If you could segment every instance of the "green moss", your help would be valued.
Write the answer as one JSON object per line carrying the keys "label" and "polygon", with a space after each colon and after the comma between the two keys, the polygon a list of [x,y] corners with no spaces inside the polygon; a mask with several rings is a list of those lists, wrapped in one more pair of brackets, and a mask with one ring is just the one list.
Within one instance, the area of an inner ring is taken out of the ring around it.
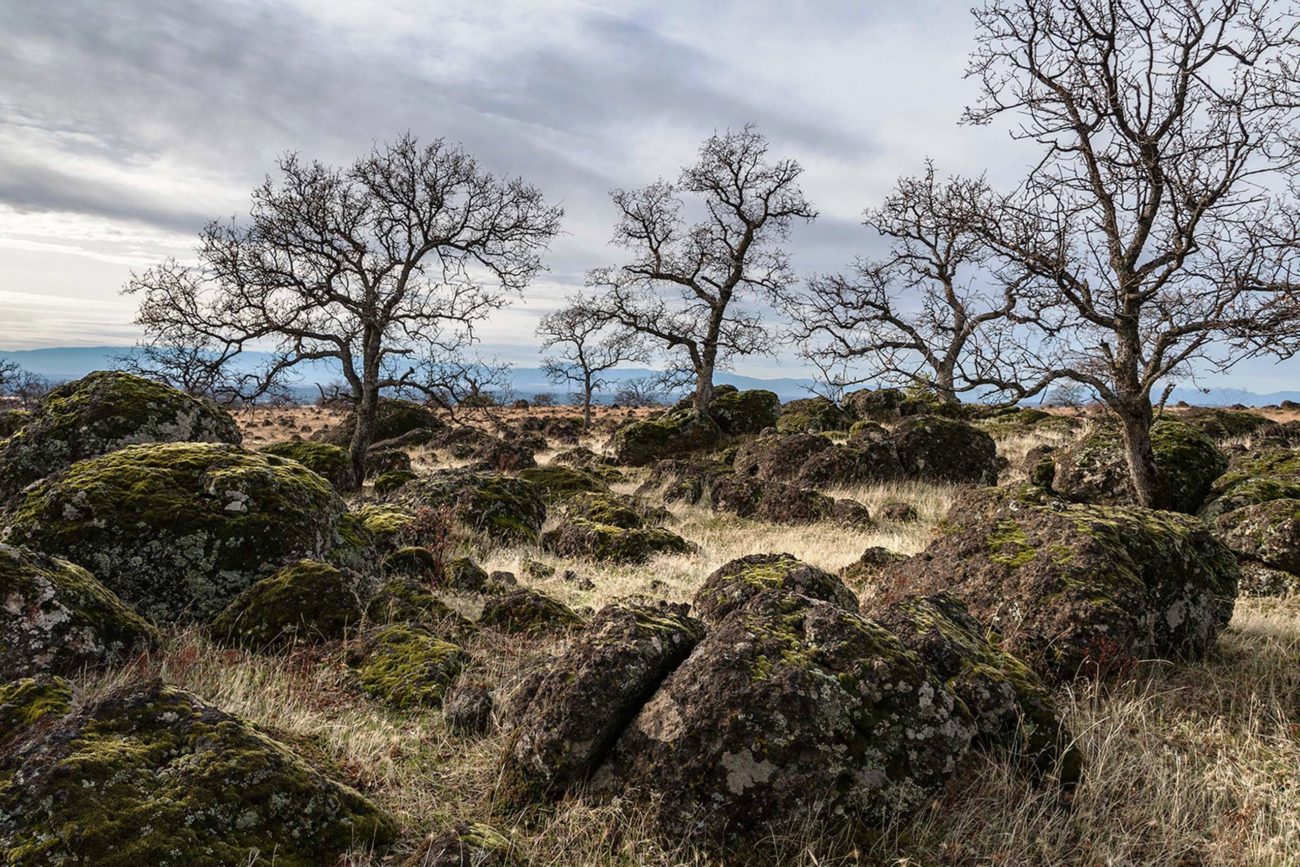
{"label": "green moss", "polygon": [[281,745],[239,720],[184,692],[156,683],[127,685],[60,721],[19,753],[0,755],[0,862],[15,867],[92,863],[98,867],[224,867],[231,864],[309,867],[334,863],[353,848],[383,848],[397,836],[395,822],[355,791],[332,780]]}
{"label": "green moss", "polygon": [[789,401],[781,406],[776,428],[781,433],[813,433],[844,430],[847,426],[847,418],[841,409],[832,401],[823,396]]}
{"label": "green moss", "polygon": [[395,506],[380,504],[365,504],[349,514],[353,520],[355,533],[353,539],[358,546],[372,545],[382,550],[399,546],[402,542],[412,539],[417,522],[416,516],[409,511]]}
{"label": "green moss", "polygon": [[238,443],[242,438],[233,418],[210,402],[186,395],[161,383],[118,371],[98,371],[50,391],[23,426],[0,445],[0,500],[12,495],[30,483],[81,460],[102,455],[130,444],[180,441]]}
{"label": "green moss", "polygon": [[494,542],[506,544],[534,544],[546,516],[546,505],[537,487],[526,480],[502,475],[451,470],[420,478],[404,486],[397,493],[398,500],[412,507],[426,507],[438,510],[449,510],[460,524]]}
{"label": "green moss", "polygon": [[81,462],[25,491],[10,512],[9,542],[35,547],[85,566],[106,586],[148,616],[166,621],[188,615],[204,620],[216,614],[247,586],[286,562],[303,557],[321,557],[339,544],[343,504],[329,482],[296,462],[223,444],[172,443],[134,446]]}
{"label": "green moss", "polygon": [[371,598],[366,608],[367,617],[376,624],[393,624],[404,623],[417,626],[432,627],[444,626],[453,633],[462,634],[472,630],[472,625],[460,615],[453,611],[426,585],[408,578],[399,578],[388,582]]}
{"label": "green moss", "polygon": [[989,533],[986,539],[992,561],[1005,564],[1015,568],[1026,564],[1033,560],[1037,553],[1034,547],[1029,544],[1028,538],[1023,529],[1015,521],[1005,520],[997,524],[993,532]]}
{"label": "green moss", "polygon": [[663,458],[676,457],[715,446],[722,433],[718,425],[711,417],[698,414],[690,408],[674,410],[656,418],[640,420],[628,423],[618,429],[610,442],[618,463],[630,466],[645,466]]}
{"label": "green moss", "polygon": [[381,569],[385,574],[421,577],[432,580],[437,578],[443,565],[439,556],[429,548],[418,546],[403,546],[385,556],[381,564]]}
{"label": "green moss", "polygon": [[373,490],[377,496],[386,496],[396,491],[408,482],[417,478],[416,474],[409,470],[399,469],[385,472],[376,477],[373,483]]}
{"label": "green moss", "polygon": [[0,684],[0,747],[29,727],[44,719],[58,719],[71,711],[73,694],[72,685],[61,677],[43,678],[24,678]]}
{"label": "green moss", "polygon": [[505,633],[539,636],[581,625],[583,621],[580,616],[566,605],[542,593],[526,589],[521,589],[490,599],[487,603],[478,622],[481,627],[489,627]]}
{"label": "green moss", "polygon": [[[8,438],[23,428],[32,417],[32,413],[26,410],[14,409],[0,411],[0,441]],[[0,443],[0,451],[4,444]]]}
{"label": "green moss", "polygon": [[755,389],[717,394],[710,408],[710,413],[723,432],[733,435],[754,434],[776,425],[780,414],[780,399],[775,393],[767,390]]}
{"label": "green moss", "polygon": [[552,465],[533,467],[519,471],[518,477],[534,484],[548,503],[561,501],[580,493],[595,492],[606,492],[610,489],[605,482],[593,475],[580,469],[566,466],[552,464]]}
{"label": "green moss", "polygon": [[355,489],[350,457],[344,449],[338,446],[326,443],[305,441],[285,441],[268,445],[260,449],[261,452],[297,461],[329,481],[339,491],[350,491]]}
{"label": "green moss", "polygon": [[469,660],[463,649],[424,630],[405,623],[384,626],[367,638],[364,656],[354,666],[359,685],[370,695],[397,709],[440,706],[445,692]]}
{"label": "green moss", "polygon": [[314,560],[302,560],[251,586],[237,597],[212,623],[212,633],[219,641],[256,650],[269,651],[300,643],[307,644],[343,639],[349,627],[361,620],[361,609],[351,581],[332,565]]}
{"label": "green moss", "polygon": [[542,547],[557,556],[582,558],[599,561],[622,563],[642,563],[659,554],[672,553],[688,553],[693,550],[691,544],[672,531],[662,528],[628,528],[576,518],[544,534],[541,541]]}

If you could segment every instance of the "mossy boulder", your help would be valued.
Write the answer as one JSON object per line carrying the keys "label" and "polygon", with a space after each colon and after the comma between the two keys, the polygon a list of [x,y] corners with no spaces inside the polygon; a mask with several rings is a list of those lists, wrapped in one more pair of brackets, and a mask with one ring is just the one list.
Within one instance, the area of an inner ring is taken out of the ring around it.
{"label": "mossy boulder", "polygon": [[580,493],[609,492],[609,486],[600,478],[583,470],[566,466],[553,464],[523,470],[518,475],[535,486],[548,503],[559,502]]}
{"label": "mossy boulder", "polygon": [[789,401],[781,405],[776,427],[780,433],[813,433],[846,430],[849,424],[849,418],[834,401],[824,397],[813,397]]}
{"label": "mossy boulder", "polygon": [[393,819],[354,790],[335,781],[247,723],[180,690],[152,681],[122,685],[54,724],[39,726],[0,754],[0,857],[6,865],[94,864],[98,867],[210,867],[271,863],[288,867],[312,867],[334,863],[352,850],[384,849],[397,835]]}
{"label": "mossy boulder", "polygon": [[405,545],[422,541],[422,523],[416,509],[408,509],[385,503],[364,503],[344,516],[343,534],[352,549],[364,549],[371,552],[387,552]]}
{"label": "mossy boulder", "polygon": [[0,502],[28,485],[78,461],[103,455],[133,444],[181,442],[241,443],[241,433],[230,415],[209,401],[195,398],[155,381],[117,371],[99,371],[55,388],[41,401],[22,428],[0,444]]}
{"label": "mossy boulder", "polygon": [[398,548],[385,555],[380,564],[380,571],[386,575],[404,575],[423,579],[432,583],[438,579],[443,568],[443,562],[441,556],[430,548],[423,546],[407,545]]}
{"label": "mossy boulder", "polygon": [[[1151,427],[1151,440],[1156,462],[1157,481],[1164,501],[1175,512],[1194,513],[1201,507],[1214,482],[1227,468],[1227,459],[1204,433],[1178,420],[1162,418]],[[1121,433],[1112,426],[1100,426],[1078,441],[1057,451],[1053,489],[1069,500],[1104,505],[1134,504],[1136,500]]]}
{"label": "mossy boulder", "polygon": [[430,835],[406,863],[406,867],[507,867],[515,863],[512,854],[514,846],[510,838],[491,826],[478,822],[465,820],[457,822],[445,830]]}
{"label": "mossy boulder", "polygon": [[858,559],[840,569],[837,575],[848,587],[874,590],[881,574],[887,567],[907,559],[907,555],[892,551],[881,546],[871,546],[864,550]]}
{"label": "mossy boulder", "polygon": [[648,525],[660,525],[671,516],[663,507],[651,506],[638,497],[608,493],[583,493],[571,497],[558,507],[556,514],[561,521],[583,520],[628,529],[639,529]]}
{"label": "mossy boulder", "polygon": [[1078,783],[1081,769],[1081,755],[1072,745],[1072,736],[1049,688],[1023,661],[998,646],[958,599],[944,592],[935,595],[904,599],[867,615],[888,629],[909,649],[917,654],[961,700],[973,716],[977,740],[1031,760],[1042,774],[1058,771],[1061,782]]}
{"label": "mossy boulder", "polygon": [[823,570],[805,563],[786,553],[776,554],[753,554],[730,561],[711,573],[696,593],[692,602],[692,613],[708,624],[715,624],[759,594],[774,591],[800,595],[834,604],[852,613],[857,610],[858,600],[839,578]]}
{"label": "mossy boulder", "polygon": [[393,447],[384,447],[376,448],[372,447],[367,452],[365,464],[366,478],[377,478],[385,474],[395,472],[412,472],[412,460],[409,452]]}
{"label": "mossy boulder", "polygon": [[443,567],[438,586],[454,592],[482,593],[486,589],[489,579],[488,573],[470,557],[461,556],[450,559]]}
{"label": "mossy boulder", "polygon": [[897,451],[892,441],[885,439],[874,442],[861,438],[853,442],[818,450],[805,461],[793,478],[794,484],[806,488],[819,488],[873,484],[896,479],[903,473]]}
{"label": "mossy boulder", "polygon": [[0,440],[7,438],[23,428],[31,419],[32,415],[30,411],[20,409],[0,410]]}
{"label": "mossy boulder", "polygon": [[340,492],[348,492],[356,489],[349,455],[343,448],[327,443],[298,440],[274,443],[260,448],[261,452],[297,461],[326,479]]}
{"label": "mossy boulder", "polygon": [[905,418],[894,431],[893,440],[903,472],[907,476],[928,481],[956,483],[995,484],[998,476],[997,447],[989,434],[963,421],[934,415],[924,415]]}
{"label": "mossy boulder", "polygon": [[[372,433],[372,440],[376,445],[397,441],[410,445],[420,444],[432,438],[435,433],[444,429],[446,425],[436,410],[431,407],[410,401],[392,398],[381,398],[377,406],[375,423]],[[317,432],[312,439],[347,448],[351,442],[355,428],[355,410],[349,407],[340,417],[337,423]]]}
{"label": "mossy boulder", "polygon": [[127,603],[154,620],[173,620],[187,615],[203,621],[216,615],[239,593],[280,566],[305,557],[321,558],[338,544],[344,504],[327,481],[295,461],[248,451],[233,445],[205,443],[170,443],[132,446],[75,465],[30,487],[11,504],[7,541],[63,557],[86,568]]}
{"label": "mossy boulder", "polygon": [[751,477],[736,475],[719,479],[710,492],[710,502],[714,511],[730,512],[740,517],[780,524],[807,524],[829,519],[834,511],[834,501],[818,492],[779,482],[767,482]]}
{"label": "mossy boulder", "polygon": [[615,460],[622,465],[636,467],[649,465],[659,460],[708,449],[716,445],[721,435],[721,430],[713,418],[687,408],[668,412],[656,418],[632,421],[616,430],[610,442]]}
{"label": "mossy boulder", "polygon": [[397,469],[384,472],[375,478],[373,484],[373,490],[376,496],[383,497],[391,495],[408,482],[415,480],[418,476],[413,471]]}
{"label": "mossy boulder", "polygon": [[1243,560],[1260,562],[1270,567],[1294,574],[1300,574],[1300,499],[1285,498],[1272,500],[1243,507],[1220,515],[1215,522],[1215,531],[1218,537]]}
{"label": "mossy boulder", "polygon": [[533,692],[504,750],[498,794],[507,802],[521,807],[535,800],[556,797],[585,780],[662,680],[687,657],[704,634],[703,625],[688,616],[684,605],[626,603],[607,606],[597,613],[549,668]]}
{"label": "mossy boulder", "polygon": [[62,677],[44,675],[37,677],[28,677],[0,682],[0,751],[7,744],[25,734],[27,729],[44,720],[54,721],[68,714],[72,710],[73,692],[72,685]]}
{"label": "mossy boulder", "polygon": [[638,496],[648,496],[657,492],[661,494],[665,502],[680,502],[695,505],[704,498],[716,480],[733,473],[732,467],[725,462],[704,458],[684,459],[666,459],[657,462],[646,480],[637,490]]}
{"label": "mossy boulder", "polygon": [[584,619],[566,605],[539,591],[522,588],[499,596],[492,597],[485,605],[478,621],[480,627],[491,628],[504,633],[525,635],[536,637],[568,630],[581,625]]}
{"label": "mossy boulder", "polygon": [[643,563],[660,554],[682,554],[692,552],[693,546],[679,535],[664,528],[635,527],[629,528],[577,518],[565,521],[558,527],[543,534],[541,541],[543,549],[556,556],[619,563]]}
{"label": "mossy boulder", "polygon": [[887,630],[834,604],[778,592],[761,593],[714,625],[688,658],[669,674],[616,742],[590,784],[596,793],[623,796],[646,805],[651,828],[667,839],[708,847],[748,843],[791,832],[816,833],[823,821],[871,828],[894,822],[927,803],[955,769],[974,732],[967,711],[949,688]]}
{"label": "mossy boulder", "polygon": [[566,466],[583,470],[609,484],[617,483],[625,480],[625,474],[615,466],[612,458],[599,454],[584,446],[579,446],[557,454],[552,460],[550,465]]}
{"label": "mossy boulder", "polygon": [[472,624],[444,603],[427,584],[408,578],[396,578],[384,583],[366,604],[366,616],[372,622],[378,624],[406,624],[459,635],[471,632],[473,628]]}
{"label": "mossy boulder", "polygon": [[468,654],[459,646],[436,635],[428,629],[408,622],[400,622],[378,627],[363,638],[360,647],[353,652],[352,665],[359,687],[372,697],[395,709],[406,710],[423,707],[439,707],[448,688],[455,680],[469,660]]}
{"label": "mossy boulder", "polygon": [[362,619],[362,609],[353,580],[330,564],[315,560],[302,560],[284,568],[246,589],[213,621],[211,631],[214,638],[223,643],[260,651],[275,651],[299,644],[312,644],[341,639]]}
{"label": "mossy boulder", "polygon": [[1200,511],[1201,516],[1212,521],[1221,515],[1239,508],[1279,499],[1300,499],[1300,451],[1288,449],[1272,448],[1249,451],[1230,459],[1226,471],[1213,482],[1207,499]]}
{"label": "mossy boulder", "polygon": [[498,543],[511,544],[535,543],[546,517],[546,504],[538,488],[526,480],[498,474],[487,474],[464,470],[448,470],[419,478],[404,485],[395,495],[398,502],[413,508],[420,507],[449,511],[461,525]]}
{"label": "mossy boulder", "polygon": [[1239,410],[1221,407],[1193,407],[1177,415],[1179,420],[1199,430],[1215,441],[1247,437],[1274,424],[1271,420],[1260,414],[1246,410]]}
{"label": "mossy boulder", "polygon": [[781,403],[779,397],[772,391],[756,389],[717,394],[710,408],[710,414],[724,433],[734,435],[755,434],[776,425],[780,414]]}
{"label": "mossy boulder", "polygon": [[152,645],[158,638],[156,630],[84,569],[72,563],[27,549],[0,543],[0,678],[11,679],[46,673],[69,676],[83,669],[104,666]]}
{"label": "mossy boulder", "polygon": [[1202,521],[1181,514],[1128,507],[1068,504],[1031,487],[992,490],[955,505],[944,523],[943,534],[921,554],[885,569],[878,582],[890,591],[884,601],[947,591],[964,603],[975,618],[1003,636],[1003,648],[1023,659],[1050,684],[1105,671],[1134,659],[1196,659],[1207,653],[1230,618],[1237,590],[1238,570],[1235,558]]}
{"label": "mossy boulder", "polygon": [[803,468],[817,453],[832,448],[830,439],[818,434],[777,434],[757,438],[741,445],[734,458],[733,464],[736,474],[772,481],[793,481]]}

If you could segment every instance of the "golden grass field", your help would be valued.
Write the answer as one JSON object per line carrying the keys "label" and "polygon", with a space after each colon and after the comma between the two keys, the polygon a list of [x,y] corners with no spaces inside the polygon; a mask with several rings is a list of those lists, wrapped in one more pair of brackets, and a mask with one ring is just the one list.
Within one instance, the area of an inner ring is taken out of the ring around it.
{"label": "golden grass field", "polygon": [[[1300,865],[1300,603],[1242,598],[1215,654],[1197,665],[1141,664],[1116,683],[1079,685],[1059,696],[1086,761],[1082,783],[1067,801],[1052,788],[1036,788],[1010,760],[976,752],[931,809],[856,849],[819,835],[775,841],[783,864],[960,865]],[[501,816],[491,803],[501,737],[461,738],[448,732],[438,711],[397,713],[348,690],[341,651],[312,649],[276,659],[214,648],[195,632],[173,635],[164,651],[144,663],[171,681],[332,761],[352,783],[393,811],[407,830],[398,852],[383,860],[359,852],[353,864],[399,863],[427,835],[462,817],[488,822],[512,838],[519,863],[572,865],[697,864],[706,859],[643,834],[637,815],[615,804],[597,809],[572,798],[532,816]],[[747,553],[784,551],[831,571],[849,564],[870,544],[908,553],[922,549],[934,525],[962,492],[950,487],[908,483],[841,492],[870,506],[898,498],[915,504],[921,520],[860,532],[826,524],[788,528],[715,515],[705,507],[674,507],[673,529],[700,546],[697,555],[663,557],[635,568],[561,562],[529,548],[474,552],[485,568],[515,570],[529,556],[570,569],[595,585],[586,591],[559,576],[532,583],[575,607],[594,607],[631,593],[686,601],[713,568]],[[476,662],[470,675],[489,685],[506,682],[521,666],[557,647],[483,633],[466,645]],[[324,409],[258,410],[240,416],[251,446],[299,433],[304,436],[331,419]],[[1035,443],[1025,438],[999,443],[1012,462]],[[470,613],[475,602],[467,598],[450,601]],[[433,467],[437,457],[423,452],[416,462]]]}

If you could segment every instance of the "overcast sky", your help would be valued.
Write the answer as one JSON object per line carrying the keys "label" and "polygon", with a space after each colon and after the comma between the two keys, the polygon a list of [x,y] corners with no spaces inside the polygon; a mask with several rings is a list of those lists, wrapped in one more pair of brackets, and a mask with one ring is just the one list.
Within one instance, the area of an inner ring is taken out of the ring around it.
{"label": "overcast sky", "polygon": [[[996,184],[1018,177],[1032,155],[1010,144],[1004,129],[959,127],[960,110],[975,96],[963,73],[974,35],[967,0],[744,0],[600,3],[577,0],[395,0],[341,3],[334,0],[0,0],[0,349],[131,343],[133,303],[118,294],[129,273],[171,255],[186,258],[203,223],[244,212],[252,188],[286,150],[341,164],[404,131],[461,142],[491,171],[525,177],[566,210],[564,227],[526,301],[498,315],[480,334],[487,345],[524,364],[533,363],[535,321],[581,283],[587,268],[618,261],[609,243],[615,215],[607,192],[675,175],[711,132],[755,121],[772,142],[774,155],[796,157],[806,168],[803,187],[822,215],[793,238],[794,265],[800,273],[838,269],[872,244],[858,214],[881,198],[898,175],[919,172],[928,155],[943,173],[988,173]],[[791,373],[784,362],[755,360],[742,373]],[[1255,366],[1271,379],[1279,370]]]}

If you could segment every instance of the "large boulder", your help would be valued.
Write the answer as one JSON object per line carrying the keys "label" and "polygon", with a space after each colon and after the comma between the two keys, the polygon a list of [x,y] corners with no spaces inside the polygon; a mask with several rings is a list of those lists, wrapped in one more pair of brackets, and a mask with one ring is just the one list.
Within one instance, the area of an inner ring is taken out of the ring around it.
{"label": "large boulder", "polygon": [[555,503],[569,498],[577,494],[595,492],[609,492],[609,486],[603,479],[584,470],[568,466],[552,464],[534,467],[519,472],[518,476],[536,486],[544,499],[549,503]]}
{"label": "large boulder", "polygon": [[1137,659],[1186,659],[1204,656],[1230,618],[1237,590],[1238,570],[1234,557],[1202,521],[1188,516],[1139,508],[1069,504],[1030,488],[992,490],[956,505],[944,521],[945,532],[921,554],[885,568],[878,582],[889,590],[884,601],[947,591],[967,605],[973,616],[1002,635],[1004,648],[1027,662],[1041,676],[1054,683]]}
{"label": "large boulder", "polygon": [[730,391],[716,395],[709,412],[724,433],[734,435],[755,434],[776,425],[780,414],[781,401],[775,393],[767,390],[756,389],[741,391]]}
{"label": "large boulder", "polygon": [[1259,413],[1222,407],[1191,407],[1177,416],[1179,420],[1201,431],[1215,441],[1249,437],[1253,434],[1276,424]]}
{"label": "large boulder", "polygon": [[447,470],[409,481],[394,493],[395,500],[410,507],[450,511],[461,525],[499,544],[535,543],[546,517],[546,504],[538,488],[527,480],[500,475],[462,470]]}
{"label": "large boulder", "polygon": [[710,625],[715,624],[759,594],[774,591],[794,594],[835,604],[847,611],[857,611],[857,598],[836,576],[801,561],[788,553],[775,554],[753,554],[730,561],[711,573],[696,593],[692,602],[692,613]]}
{"label": "large boulder", "polygon": [[1221,514],[1214,522],[1217,536],[1244,561],[1253,561],[1295,575],[1300,575],[1300,499],[1284,498],[1250,505]]}
{"label": "large boulder", "polygon": [[637,490],[637,495],[646,496],[659,491],[665,502],[681,502],[693,505],[704,499],[716,481],[733,473],[732,467],[722,461],[703,459],[682,460],[678,459],[666,459],[657,462],[646,480]]}
{"label": "large boulder", "polygon": [[350,850],[384,849],[397,835],[394,820],[354,790],[335,781],[251,725],[184,692],[152,681],[122,685],[59,720],[31,727],[0,756],[0,857],[11,867],[42,867],[54,864],[92,864],[101,867],[210,867],[271,862],[288,867],[311,867],[339,862]]}
{"label": "large boulder", "polygon": [[[429,406],[396,398],[381,398],[376,409],[376,417],[371,440],[374,444],[417,445],[427,442],[446,425],[436,410]],[[336,423],[317,432],[312,439],[346,448],[350,444],[355,427],[355,409],[349,408]]]}
{"label": "large boulder", "polygon": [[687,657],[704,633],[703,625],[687,616],[683,605],[626,603],[607,606],[597,613],[561,656],[554,661],[533,690],[506,747],[500,777],[500,792],[507,802],[520,806],[538,798],[557,796],[584,780],[662,681]]}
{"label": "large boulder", "polygon": [[272,651],[299,644],[312,644],[344,638],[349,628],[362,620],[362,610],[353,581],[332,565],[314,560],[301,560],[252,585],[237,597],[213,620],[212,633],[220,642],[261,651]]}
{"label": "large boulder", "polygon": [[809,524],[831,518],[836,502],[817,492],[781,482],[765,482],[749,476],[733,475],[716,480],[710,492],[710,504],[714,511],[730,512],[741,517],[781,524]]}
{"label": "large boulder", "polygon": [[468,654],[459,646],[436,635],[429,629],[407,622],[400,622],[378,627],[365,636],[352,654],[351,662],[358,684],[366,693],[392,707],[399,709],[440,706],[446,692],[469,661]]}
{"label": "large boulder", "polygon": [[484,606],[478,622],[480,626],[494,629],[506,633],[536,637],[566,631],[581,625],[583,621],[579,615],[566,605],[541,592],[522,588],[490,599]]}
{"label": "large boulder", "polygon": [[799,487],[812,488],[864,485],[894,480],[901,475],[902,470],[897,451],[893,443],[887,439],[873,442],[864,437],[848,444],[836,445],[815,451],[796,473],[793,480]]}
{"label": "large boulder", "polygon": [[637,527],[630,528],[574,517],[542,535],[541,544],[545,550],[557,556],[620,563],[643,563],[660,554],[685,554],[693,550],[691,544],[677,534],[665,528]]}
{"label": "large boulder", "polygon": [[[1152,426],[1151,439],[1156,465],[1157,479],[1166,503],[1174,511],[1194,513],[1201,507],[1215,480],[1227,468],[1227,460],[1207,435],[1183,422],[1171,419],[1161,419]],[[1052,488],[1069,500],[1104,505],[1133,505],[1136,500],[1121,433],[1112,426],[1102,426],[1055,454],[1056,469]]]}
{"label": "large boulder", "polygon": [[9,680],[39,674],[73,675],[83,669],[100,667],[153,644],[158,636],[153,628],[84,569],[69,562],[23,548],[0,544],[0,679]]}
{"label": "large boulder", "polygon": [[996,484],[998,469],[996,445],[989,434],[963,421],[932,415],[910,417],[901,422],[894,431],[894,443],[904,475],[928,481],[959,483]]}
{"label": "large boulder", "polygon": [[344,504],[327,481],[295,461],[248,451],[232,444],[172,443],[130,446],[107,455],[83,461],[26,489],[10,506],[6,541],[63,557],[89,569],[106,586],[145,615],[156,620],[173,620],[186,615],[205,620],[219,612],[240,592],[285,563],[305,557],[321,558],[340,541],[339,530]]}
{"label": "large boulder", "polygon": [[240,430],[229,414],[209,401],[193,397],[149,379],[117,371],[99,371],[55,388],[41,401],[21,429],[0,444],[0,502],[34,481],[49,475],[77,461],[102,455],[132,444],[182,442],[241,443]]}
{"label": "large boulder", "polygon": [[820,396],[789,401],[781,406],[776,426],[780,433],[812,433],[845,430],[848,426],[848,416],[830,399]]}
{"label": "large boulder", "polygon": [[1071,745],[1072,738],[1048,686],[1022,661],[990,640],[983,626],[971,616],[964,605],[950,594],[942,593],[929,596],[908,598],[868,613],[870,617],[891,631],[952,689],[973,715],[977,740],[1030,759],[1044,774],[1058,769],[1061,781],[1075,784],[1079,779],[1081,756]]}
{"label": "large boulder", "polygon": [[1300,452],[1290,449],[1272,448],[1246,452],[1231,459],[1225,472],[1213,482],[1208,497],[1199,514],[1211,522],[1222,514],[1244,507],[1279,499],[1300,499]]}
{"label": "large boulder", "polygon": [[778,592],[762,593],[724,617],[668,677],[626,728],[592,781],[595,791],[622,794],[648,803],[652,827],[668,839],[710,845],[755,840],[801,828],[816,820],[876,826],[889,823],[928,802],[955,767],[974,733],[969,716],[956,696],[887,630],[833,604]]}
{"label": "large boulder", "polygon": [[350,458],[347,451],[339,446],[320,442],[291,440],[271,444],[260,448],[261,452],[297,461],[328,480],[339,492],[348,492],[356,489]]}
{"label": "large boulder", "polygon": [[814,455],[833,446],[830,440],[818,434],[777,434],[757,438],[741,445],[737,451],[733,463],[736,474],[774,481],[793,481]]}
{"label": "large boulder", "polygon": [[674,410],[658,417],[630,422],[616,430],[610,442],[617,463],[629,466],[645,466],[660,460],[710,448],[718,443],[722,431],[712,417],[700,414],[689,408]]}

